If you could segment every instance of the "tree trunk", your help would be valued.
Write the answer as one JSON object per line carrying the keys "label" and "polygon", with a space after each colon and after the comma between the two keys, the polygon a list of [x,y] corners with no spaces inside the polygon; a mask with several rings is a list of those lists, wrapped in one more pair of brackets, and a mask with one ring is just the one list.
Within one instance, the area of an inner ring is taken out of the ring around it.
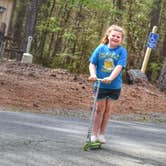
{"label": "tree trunk", "polygon": [[151,14],[151,19],[150,32],[154,25],[155,27],[155,25],[158,26],[159,25],[160,13],[161,4],[161,0],[154,0],[153,5],[152,11]]}
{"label": "tree trunk", "polygon": [[[117,11],[122,11],[123,9],[122,0],[118,0],[114,1],[114,3],[115,7],[116,6]],[[122,14],[121,14],[117,12],[116,16],[115,14],[114,22],[117,22],[115,23],[120,24],[122,20]]]}
{"label": "tree trunk", "polygon": [[32,36],[33,37],[35,31],[36,19],[40,3],[41,3],[41,0],[32,0],[30,5],[29,6],[29,10],[27,16],[26,28],[25,37],[23,45],[23,51],[25,52],[26,50],[28,38],[28,36]]}
{"label": "tree trunk", "polygon": [[68,6],[68,1],[65,1],[62,7],[62,11],[61,9],[59,14],[58,14],[60,18],[59,21],[59,26],[62,27],[63,27],[63,29],[57,33],[55,42],[54,43],[54,49],[52,53],[52,57],[53,57],[58,53],[56,52],[61,52],[59,51],[63,50],[63,35],[65,27],[66,26],[68,21],[69,21],[71,9],[72,8]]}
{"label": "tree trunk", "polygon": [[165,59],[163,67],[161,71],[161,72],[159,79],[159,83],[160,89],[164,91],[166,94],[166,52],[165,54],[166,46],[166,32],[165,34],[163,44],[162,55],[165,56]]}
{"label": "tree trunk", "polygon": [[159,79],[159,83],[160,89],[166,93],[166,57],[165,60],[160,76]]}
{"label": "tree trunk", "polygon": [[163,46],[161,51],[161,55],[165,57],[166,57],[166,33],[165,33],[163,42]]}
{"label": "tree trunk", "polygon": [[20,1],[19,3],[19,7],[17,12],[16,15],[16,19],[13,24],[14,24],[13,27],[13,40],[14,46],[12,47],[17,48],[21,51],[21,46],[23,35],[24,31],[25,33],[24,26],[26,14],[26,10],[27,2],[24,0],[25,1]]}

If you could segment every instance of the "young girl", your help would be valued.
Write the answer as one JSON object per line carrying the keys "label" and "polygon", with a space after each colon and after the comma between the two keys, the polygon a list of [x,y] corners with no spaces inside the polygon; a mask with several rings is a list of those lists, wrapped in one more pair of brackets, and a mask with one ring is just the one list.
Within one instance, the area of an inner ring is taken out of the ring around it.
{"label": "young girl", "polygon": [[96,94],[97,84],[97,78],[102,79],[101,82],[98,96],[96,106],[96,111],[94,119],[93,129],[93,133],[91,137],[91,142],[99,141],[102,143],[106,143],[106,141],[104,135],[106,127],[110,118],[110,114],[112,109],[112,102],[113,100],[117,100],[119,98],[122,85],[122,69],[126,67],[127,53],[126,49],[123,47],[121,45],[125,35],[124,30],[120,27],[116,25],[111,25],[106,31],[104,38],[102,39],[102,43],[95,49],[91,56],[89,60],[90,62],[89,68],[90,74],[89,80],[94,81],[96,81],[94,84],[94,91]]}

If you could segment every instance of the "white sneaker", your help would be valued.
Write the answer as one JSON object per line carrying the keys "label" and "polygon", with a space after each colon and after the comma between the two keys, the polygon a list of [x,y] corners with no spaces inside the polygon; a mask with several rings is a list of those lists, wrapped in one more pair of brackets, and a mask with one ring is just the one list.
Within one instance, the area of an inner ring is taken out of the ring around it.
{"label": "white sneaker", "polygon": [[92,135],[91,138],[91,142],[96,142],[97,141],[97,137],[94,135]]}
{"label": "white sneaker", "polygon": [[106,140],[104,136],[104,135],[98,135],[98,141],[102,143],[103,144],[107,143],[106,142]]}

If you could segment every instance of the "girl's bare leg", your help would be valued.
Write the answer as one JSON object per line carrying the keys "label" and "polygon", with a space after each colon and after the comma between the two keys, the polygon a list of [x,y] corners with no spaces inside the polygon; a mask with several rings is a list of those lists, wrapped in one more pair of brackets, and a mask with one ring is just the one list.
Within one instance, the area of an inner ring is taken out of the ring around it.
{"label": "girl's bare leg", "polygon": [[113,104],[111,99],[107,99],[106,102],[105,113],[104,111],[103,118],[101,124],[100,131],[100,135],[104,135],[105,131],[106,128],[110,118],[112,108],[112,104]]}
{"label": "girl's bare leg", "polygon": [[99,100],[98,102],[97,100],[96,106],[96,110],[94,119],[93,132],[94,135],[97,136],[100,129],[101,124],[103,120],[103,116],[106,106],[106,100]]}

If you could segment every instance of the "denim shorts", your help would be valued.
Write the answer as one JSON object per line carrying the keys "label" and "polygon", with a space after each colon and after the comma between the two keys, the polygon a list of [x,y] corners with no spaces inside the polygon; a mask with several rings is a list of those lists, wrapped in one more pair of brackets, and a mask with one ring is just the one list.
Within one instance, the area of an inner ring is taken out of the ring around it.
{"label": "denim shorts", "polygon": [[[109,99],[116,100],[118,99],[120,95],[121,89],[106,89],[100,88],[99,91],[98,95],[97,100],[105,99]],[[96,93],[97,89],[95,86],[94,91],[94,96]]]}

